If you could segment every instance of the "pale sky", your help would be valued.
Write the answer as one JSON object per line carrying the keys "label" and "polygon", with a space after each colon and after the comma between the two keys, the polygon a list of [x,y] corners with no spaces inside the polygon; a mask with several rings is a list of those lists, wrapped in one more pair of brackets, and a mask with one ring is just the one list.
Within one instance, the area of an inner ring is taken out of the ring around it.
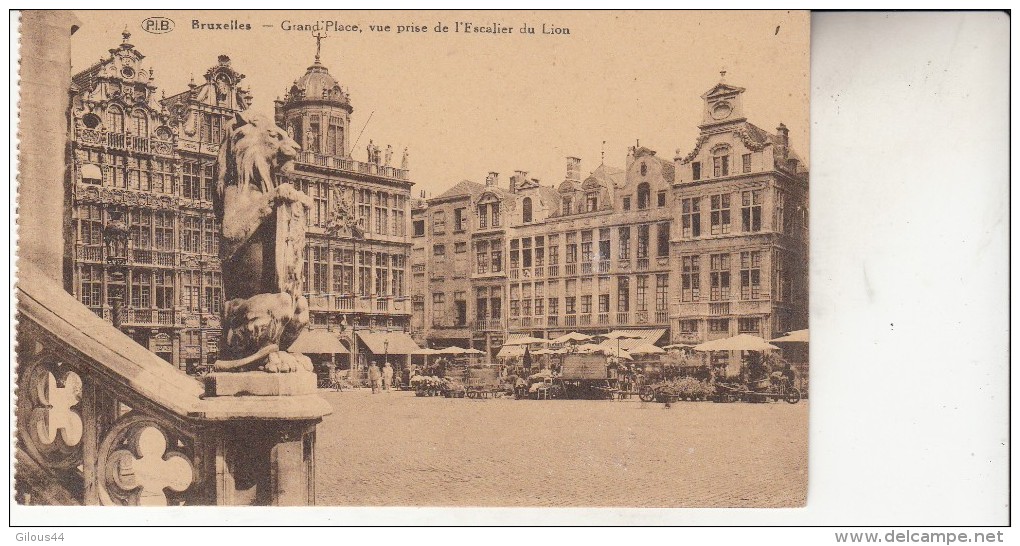
{"label": "pale sky", "polygon": [[[258,12],[134,11],[120,12],[77,11],[83,25],[72,38],[73,71],[84,69],[119,45],[125,25],[132,34],[131,43],[146,56],[142,65],[155,70],[155,84],[169,96],[185,90],[192,73],[198,82],[220,54],[228,54],[254,95],[253,109],[271,115],[274,101],[312,63],[316,45],[311,31],[282,31],[281,22],[314,23],[318,20],[360,25],[361,33],[328,31],[322,43],[322,62],[352,98],[352,140],[368,125],[353,151],[353,158],[363,160],[369,138],[382,148],[392,143],[396,162],[405,146],[409,148],[413,196],[423,190],[435,196],[464,178],[482,183],[488,171],[499,171],[504,185],[514,170],[525,170],[546,185],[557,185],[565,175],[565,155],[581,156],[584,175],[599,166],[603,140],[606,164],[623,167],[628,148],[637,141],[671,160],[678,148],[685,154],[693,148],[702,111],[700,95],[718,82],[725,67],[727,83],[747,88],[743,103],[749,121],[773,133],[780,121],[789,126],[792,144],[801,156],[809,160],[809,15],[805,12],[429,12],[304,11]],[[457,21],[514,28],[512,34],[469,34],[452,32]],[[143,32],[141,22],[152,15],[173,18],[176,29],[164,35]],[[192,30],[193,18],[205,23],[250,23],[253,30]],[[541,35],[542,24],[569,28],[570,35]],[[429,33],[395,33],[400,25],[428,25]],[[394,26],[389,34],[369,30],[373,24]],[[525,22],[536,28],[534,36],[517,33]],[[451,29],[447,34],[432,32],[440,20]]]}

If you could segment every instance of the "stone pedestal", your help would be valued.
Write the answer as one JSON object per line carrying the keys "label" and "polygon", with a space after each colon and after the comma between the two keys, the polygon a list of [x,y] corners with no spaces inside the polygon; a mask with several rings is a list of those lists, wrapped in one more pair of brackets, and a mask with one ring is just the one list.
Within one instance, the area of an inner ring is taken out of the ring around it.
{"label": "stone pedestal", "polygon": [[249,372],[216,372],[206,375],[204,379],[205,389],[205,396],[295,396],[315,393],[317,387],[316,375],[311,372],[269,373],[262,371],[251,371]]}
{"label": "stone pedestal", "polygon": [[314,504],[315,446],[316,428],[322,417],[330,412],[328,404],[316,395],[316,375],[310,372],[276,373],[254,371],[211,373],[205,377],[204,418],[218,421],[213,434],[214,440],[209,447],[215,482],[213,486],[216,504],[234,506],[301,506]]}

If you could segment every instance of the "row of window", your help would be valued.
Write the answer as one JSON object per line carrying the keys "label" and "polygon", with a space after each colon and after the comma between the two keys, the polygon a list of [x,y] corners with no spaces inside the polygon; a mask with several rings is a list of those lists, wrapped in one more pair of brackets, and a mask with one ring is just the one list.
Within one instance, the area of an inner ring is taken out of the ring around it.
{"label": "row of window", "polygon": [[[730,262],[731,254],[709,254],[709,284],[710,290],[707,300],[701,290],[702,284],[702,256],[690,255],[681,257],[681,302],[716,301],[728,301],[734,298],[731,292],[731,276],[733,272]],[[739,253],[739,299],[744,300],[761,299],[761,251],[746,251]]]}
{"label": "row of window", "polygon": [[[719,177],[729,176],[730,172],[730,155],[715,155],[712,159],[712,177]],[[747,153],[741,155],[741,173],[751,173],[751,163],[752,153]],[[701,180],[703,176],[702,164],[699,160],[691,163],[692,169],[692,179],[696,181]]]}
{"label": "row of window", "polygon": [[[176,179],[174,175],[172,161],[159,158],[140,158],[88,150],[83,165],[90,165],[96,168],[83,169],[82,183],[125,189],[174,195],[177,191]],[[102,178],[96,178],[96,169]]]}
{"label": "row of window", "polygon": [[356,265],[354,249],[332,248],[332,261],[328,248],[323,246],[308,246],[307,251],[307,258],[304,263],[304,291],[308,293],[344,295],[351,294],[401,297],[406,295],[406,256],[401,254],[368,251],[358,251]]}
{"label": "row of window", "polygon": [[[144,208],[129,208],[118,206],[102,207],[96,204],[80,204],[78,209],[77,239],[84,245],[103,246],[103,227],[112,220],[119,219],[127,224],[129,231],[129,237],[132,249],[171,251],[175,250],[175,213],[171,211],[155,210]],[[185,215],[181,217],[180,249],[185,252],[215,255],[219,253],[220,225],[214,218],[206,216]]]}
{"label": "row of window", "polygon": [[[288,132],[291,136],[304,150],[330,156],[346,156],[344,145],[344,122],[342,117],[313,114],[306,117],[295,117],[288,122]],[[307,118],[307,128],[303,125]],[[322,132],[325,125],[325,133]]]}
{"label": "row of window", "polygon": [[[733,232],[733,193],[722,193],[703,197],[681,198],[681,217],[682,237],[687,239],[700,237],[706,227],[710,235],[725,235]],[[736,194],[739,204],[740,231],[744,233],[761,232],[763,227],[764,190],[746,190]],[[785,214],[785,194],[777,190],[775,206],[776,211],[772,228],[779,232],[789,232],[791,216]],[[432,212],[432,231],[434,235],[443,235],[446,231],[446,212],[441,210]],[[454,233],[467,230],[465,208],[454,209]],[[479,219],[482,228],[487,226],[484,219],[488,215],[480,210],[485,206],[487,211],[495,207],[498,215],[498,204],[479,205]],[[414,225],[414,236],[420,237],[425,235],[425,220],[415,220]],[[530,222],[529,206],[530,198],[526,198],[524,222]],[[665,239],[659,236],[659,245],[668,249],[668,233]],[[660,192],[659,207],[666,206],[665,192]],[[708,209],[707,219],[702,215],[704,201],[707,201]],[[629,210],[629,197],[624,197],[624,209]],[[492,226],[498,226],[498,216],[494,216]],[[708,226],[704,225],[704,219],[708,220]],[[668,251],[658,255],[668,255]],[[629,248],[629,243],[623,243]]]}
{"label": "row of window", "polygon": [[[737,325],[738,333],[751,333],[760,335],[761,331],[761,319],[756,317],[737,318]],[[707,319],[707,330],[712,333],[729,333],[731,319],[725,318]],[[693,319],[684,319],[679,321],[679,328],[681,333],[690,334],[698,334],[701,320]]]}
{"label": "row of window", "polygon": [[[574,211],[572,197],[567,195],[561,196],[561,214],[566,215],[599,211],[599,197],[600,193],[597,189],[584,192],[583,208]],[[651,187],[648,182],[638,184],[636,193],[637,197],[637,210],[644,210],[651,207]],[[668,195],[666,190],[659,190],[656,195],[655,203],[658,208],[666,208],[668,201]],[[523,222],[528,223],[532,221],[531,208],[531,198],[525,198],[523,204]],[[621,204],[624,211],[632,211],[632,195],[621,196]]]}
{"label": "row of window", "polygon": [[[149,271],[145,270],[130,271],[121,284],[125,303],[136,309],[151,309],[172,310],[178,303],[190,312],[220,313],[223,301],[222,277],[219,271],[184,270],[180,272],[181,297],[179,303],[175,299],[175,272],[162,270]],[[109,289],[114,283],[111,278],[105,276],[105,268],[97,265],[85,265],[81,268],[79,288],[79,298],[83,305],[95,308],[104,306],[103,288],[104,280],[107,287],[105,305],[112,307],[115,290]]]}
{"label": "row of window", "polygon": [[[732,233],[732,214],[731,201],[732,193],[708,195],[709,209],[709,234],[714,235],[722,235]],[[740,191],[740,209],[741,231],[746,233],[762,231],[762,223],[763,190]],[[705,198],[699,197],[681,199],[681,218],[682,236],[685,239],[701,237],[703,227],[702,210],[702,203]]]}

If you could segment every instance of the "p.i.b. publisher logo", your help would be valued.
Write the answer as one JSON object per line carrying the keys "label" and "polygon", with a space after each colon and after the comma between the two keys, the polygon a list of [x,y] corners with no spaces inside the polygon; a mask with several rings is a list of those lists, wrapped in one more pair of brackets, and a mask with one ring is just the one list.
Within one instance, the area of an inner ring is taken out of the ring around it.
{"label": "p.i.b. publisher logo", "polygon": [[175,22],[171,19],[164,17],[149,17],[142,21],[141,26],[144,31],[155,34],[163,34],[171,32],[175,26]]}

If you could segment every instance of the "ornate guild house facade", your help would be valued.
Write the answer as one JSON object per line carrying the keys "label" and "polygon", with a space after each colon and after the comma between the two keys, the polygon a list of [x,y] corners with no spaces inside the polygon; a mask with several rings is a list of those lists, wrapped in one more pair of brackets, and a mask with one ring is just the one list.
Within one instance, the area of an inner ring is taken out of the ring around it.
{"label": "ornate guild house facade", "polygon": [[[220,228],[212,211],[216,157],[228,124],[251,104],[251,94],[240,85],[245,76],[235,70],[224,54],[205,73],[202,83],[191,82],[186,91],[159,99],[152,69],[143,65],[144,55],[134,48],[125,30],[122,43],[109,55],[72,78],[69,132],[71,137],[70,204],[73,235],[73,292],[82,303],[157,354],[182,369],[194,371],[210,364],[217,356],[223,293],[219,259]],[[306,249],[305,291],[310,303],[312,327],[334,330],[350,344],[357,331],[364,359],[373,354],[375,337],[409,328],[410,306],[408,290],[410,187],[405,149],[399,168],[392,164],[393,149],[369,145],[367,162],[352,159],[349,129],[352,108],[349,97],[316,56],[314,62],[275,105],[278,125],[286,128],[303,147],[289,181],[314,198]],[[394,351],[403,345],[395,338]]]}
{"label": "ornate guild house facade", "polygon": [[[783,332],[807,327],[807,216],[808,172],[790,146],[787,128],[781,124],[773,135],[748,122],[743,112],[742,89],[721,82],[703,95],[704,116],[693,152],[669,160],[638,144],[629,149],[624,169],[602,164],[582,178],[580,158],[567,157],[566,176],[557,187],[544,186],[523,171],[517,171],[503,188],[498,173],[489,173],[485,186],[465,180],[438,197],[423,201],[415,211],[415,323],[418,340],[436,346],[467,343],[494,356],[513,356],[514,349],[500,346],[509,336],[522,335],[551,338],[573,331],[591,334],[627,329],[639,340],[627,343],[695,343],[745,333],[771,338]],[[725,365],[729,357],[717,354],[715,364]]]}

